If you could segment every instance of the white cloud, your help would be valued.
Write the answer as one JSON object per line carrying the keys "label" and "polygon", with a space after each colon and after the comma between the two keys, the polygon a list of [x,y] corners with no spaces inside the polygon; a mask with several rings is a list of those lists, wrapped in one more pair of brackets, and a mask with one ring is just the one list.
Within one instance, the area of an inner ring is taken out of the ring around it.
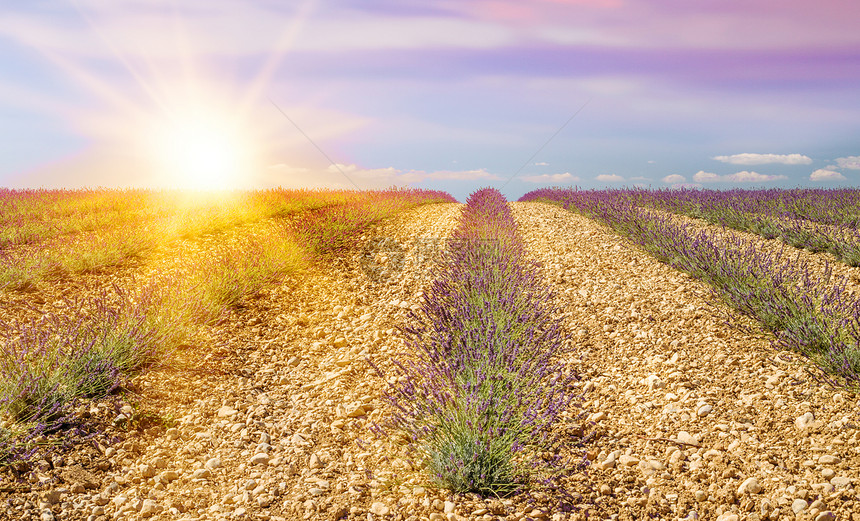
{"label": "white cloud", "polygon": [[829,181],[846,180],[846,177],[840,173],[836,171],[828,169],[819,169],[812,172],[809,179],[813,181]]}
{"label": "white cloud", "polygon": [[846,157],[837,158],[836,161],[837,164],[840,168],[856,170],[860,170],[860,156],[850,156]]}
{"label": "white cloud", "polygon": [[763,182],[788,179],[783,175],[766,175],[751,171],[742,171],[734,174],[727,175],[722,177],[722,180],[730,182]]}
{"label": "white cloud", "polygon": [[697,183],[732,182],[738,183],[755,182],[765,182],[788,179],[783,175],[766,175],[751,171],[741,171],[734,174],[725,175],[721,176],[714,173],[700,171],[693,175],[693,180]]}
{"label": "white cloud", "polygon": [[661,181],[668,184],[674,184],[685,183],[686,179],[683,175],[674,174],[673,175],[669,175],[662,178]]}
{"label": "white cloud", "polygon": [[525,176],[521,178],[525,182],[550,184],[551,183],[559,183],[579,181],[581,179],[577,176],[575,176],[568,172],[560,174],[548,174]]}
{"label": "white cloud", "polygon": [[536,165],[534,166],[547,166],[550,164],[546,162],[538,162],[534,164]]}
{"label": "white cloud", "polygon": [[693,175],[693,180],[699,183],[718,182],[721,180],[719,175],[713,173],[702,171],[700,171]]}
{"label": "white cloud", "polygon": [[622,176],[613,174],[601,174],[596,177],[596,180],[603,182],[622,182],[626,180]]}
{"label": "white cloud", "polygon": [[726,163],[740,165],[755,165],[775,163],[790,165],[807,165],[812,163],[812,159],[807,156],[799,154],[790,154],[786,155],[768,154],[743,153],[729,156],[716,156],[712,159]]}

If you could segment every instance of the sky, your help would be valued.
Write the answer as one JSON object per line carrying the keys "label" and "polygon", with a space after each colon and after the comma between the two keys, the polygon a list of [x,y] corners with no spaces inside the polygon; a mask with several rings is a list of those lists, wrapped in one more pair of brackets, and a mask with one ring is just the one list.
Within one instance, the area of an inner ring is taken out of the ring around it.
{"label": "sky", "polygon": [[533,189],[556,185],[587,189],[626,186],[731,188],[860,187],[860,1],[843,0],[413,0],[36,0],[3,3],[0,19],[0,188],[163,187],[202,189],[426,187],[448,191],[461,200],[478,187],[494,186],[513,199]]}

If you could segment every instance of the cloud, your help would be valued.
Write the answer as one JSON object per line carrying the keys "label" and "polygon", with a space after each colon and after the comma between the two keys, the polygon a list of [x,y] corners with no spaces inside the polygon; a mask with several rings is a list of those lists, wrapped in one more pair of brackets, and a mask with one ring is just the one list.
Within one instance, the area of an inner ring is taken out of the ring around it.
{"label": "cloud", "polygon": [[763,182],[788,179],[783,175],[766,175],[751,171],[742,171],[722,177],[724,181],[735,182]]}
{"label": "cloud", "polygon": [[575,176],[568,172],[560,174],[548,174],[525,176],[521,178],[523,181],[533,183],[545,183],[543,184],[557,183],[572,182],[581,180],[578,176]]}
{"label": "cloud", "polygon": [[547,166],[550,164],[546,162],[538,162],[534,164],[536,165],[534,166]]}
{"label": "cloud", "polygon": [[842,157],[835,160],[837,164],[840,168],[856,170],[860,170],[860,156],[850,156],[846,157]]}
{"label": "cloud", "polygon": [[846,177],[840,173],[836,171],[827,169],[818,169],[811,173],[809,179],[813,181],[831,181],[846,180]]}
{"label": "cloud", "polygon": [[607,182],[623,182],[626,180],[622,176],[614,174],[601,174],[596,177],[596,181]]}
{"label": "cloud", "polygon": [[738,183],[757,182],[765,182],[788,179],[783,175],[766,175],[751,171],[741,171],[734,174],[725,175],[721,176],[714,173],[700,171],[693,175],[693,180],[697,183],[732,182]]}
{"label": "cloud", "polygon": [[686,179],[683,175],[674,174],[673,175],[669,175],[662,178],[661,181],[668,184],[674,184],[685,183]]}
{"label": "cloud", "polygon": [[719,175],[713,173],[702,171],[700,171],[693,175],[693,181],[700,183],[718,182],[721,180]]}
{"label": "cloud", "polygon": [[768,154],[743,153],[729,156],[715,156],[712,159],[726,163],[740,165],[755,165],[775,163],[790,165],[807,165],[812,163],[812,159],[807,156],[799,154],[790,154],[786,155]]}

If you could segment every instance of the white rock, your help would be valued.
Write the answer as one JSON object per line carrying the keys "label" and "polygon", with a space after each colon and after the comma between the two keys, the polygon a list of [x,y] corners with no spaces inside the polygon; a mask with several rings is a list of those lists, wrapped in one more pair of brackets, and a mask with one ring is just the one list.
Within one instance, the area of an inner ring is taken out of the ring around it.
{"label": "white rock", "polygon": [[222,462],[220,458],[218,457],[213,457],[206,461],[205,466],[206,468],[211,469],[216,469],[221,467],[222,466]]}
{"label": "white rock", "polygon": [[655,374],[651,374],[644,379],[643,382],[650,390],[659,389],[665,388],[666,384]]}
{"label": "white rock", "polygon": [[374,502],[371,506],[370,512],[374,514],[379,516],[383,516],[387,515],[390,511],[389,507],[384,504],[385,503],[379,502]]}
{"label": "white rock", "polygon": [[234,416],[238,414],[238,411],[231,407],[225,405],[220,408],[217,412],[217,417],[222,418],[226,418]]}
{"label": "white rock", "polygon": [[792,502],[791,507],[795,515],[796,515],[808,508],[808,504],[804,499],[798,498]]}
{"label": "white rock", "polygon": [[203,468],[205,469],[199,469],[195,470],[192,474],[192,479],[206,479],[210,478],[212,475],[211,470]]}
{"label": "white rock", "polygon": [[795,425],[798,430],[805,430],[814,420],[814,416],[812,412],[808,412],[795,419]]}
{"label": "white rock", "polygon": [[449,514],[454,512],[456,505],[454,502],[449,501],[445,501],[443,511],[445,514]]}
{"label": "white rock", "polygon": [[708,415],[713,409],[713,408],[710,404],[705,404],[698,408],[697,412],[697,416],[702,417],[704,417]]}
{"label": "white rock", "polygon": [[831,511],[824,511],[820,513],[815,517],[815,521],[834,521],[837,519],[836,518],[835,514]]}
{"label": "white rock", "polygon": [[618,460],[618,463],[623,466],[631,467],[635,466],[639,463],[640,459],[633,456],[625,455],[621,455]]}
{"label": "white rock", "polygon": [[700,442],[697,437],[692,435],[685,431],[679,431],[677,435],[677,440],[685,444],[688,444],[696,447],[700,446]]}
{"label": "white rock", "polygon": [[818,464],[825,465],[838,464],[842,461],[839,457],[832,455],[822,455],[818,460]]}
{"label": "white rock", "polygon": [[151,499],[143,500],[141,508],[139,512],[140,516],[144,518],[150,517],[158,512],[159,510],[157,503]]}
{"label": "white rock", "polygon": [[739,495],[750,494],[757,494],[761,492],[762,488],[757,478],[753,477],[749,477],[742,482],[737,491]]}
{"label": "white rock", "polygon": [[268,465],[270,458],[268,454],[264,453],[258,453],[251,457],[250,462],[251,465]]}

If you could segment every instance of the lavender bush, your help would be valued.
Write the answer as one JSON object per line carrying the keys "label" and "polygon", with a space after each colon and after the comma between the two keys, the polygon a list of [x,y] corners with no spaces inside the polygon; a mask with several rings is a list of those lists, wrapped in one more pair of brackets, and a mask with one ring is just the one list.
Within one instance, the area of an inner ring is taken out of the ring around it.
{"label": "lavender bush", "polygon": [[544,451],[556,449],[560,440],[553,435],[553,427],[571,403],[574,374],[557,360],[564,342],[549,288],[541,284],[536,266],[526,260],[523,245],[504,197],[497,190],[483,189],[470,196],[429,291],[425,295],[420,312],[411,315],[412,323],[403,328],[413,353],[394,362],[398,383],[390,387],[387,397],[394,413],[387,427],[404,433],[416,443],[419,456],[437,483],[456,492],[502,495],[516,491],[553,466],[541,457]]}
{"label": "lavender bush", "polygon": [[548,189],[528,193],[520,200],[540,200],[556,202],[569,209],[599,220],[661,260],[710,284],[719,298],[741,313],[759,321],[764,328],[774,333],[778,346],[801,352],[826,371],[839,376],[845,384],[860,386],[860,304],[847,290],[847,280],[836,280],[826,270],[823,277],[813,275],[807,264],[799,261],[786,261],[784,255],[762,252],[733,234],[718,240],[709,233],[675,221],[663,214],[638,208],[635,202],[617,191],[581,191]]}

